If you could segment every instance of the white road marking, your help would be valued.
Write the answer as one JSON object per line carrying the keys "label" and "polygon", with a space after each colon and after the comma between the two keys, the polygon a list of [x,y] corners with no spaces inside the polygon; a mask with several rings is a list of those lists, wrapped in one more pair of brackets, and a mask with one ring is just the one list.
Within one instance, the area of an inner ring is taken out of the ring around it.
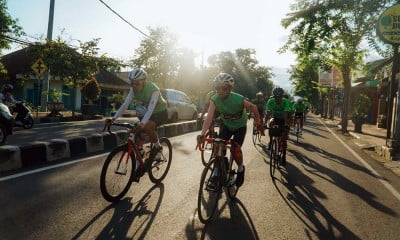
{"label": "white road marking", "polygon": [[84,161],[91,160],[95,158],[102,157],[108,155],[108,153],[105,153],[101,154],[79,159],[78,160],[70,161],[62,163],[49,166],[41,168],[28,171],[11,175],[4,177],[0,178],[0,182],[5,181],[16,178],[32,174],[49,170],[73,164]]}
{"label": "white road marking", "polygon": [[375,175],[379,177],[378,179],[380,183],[386,187],[389,191],[390,192],[400,201],[400,194],[391,184],[384,180],[383,181],[383,177],[376,171],[365,161],[341,139],[329,128],[328,128],[322,120],[318,119],[331,134],[344,146],[348,151],[352,153],[352,155],[356,158],[369,170]]}

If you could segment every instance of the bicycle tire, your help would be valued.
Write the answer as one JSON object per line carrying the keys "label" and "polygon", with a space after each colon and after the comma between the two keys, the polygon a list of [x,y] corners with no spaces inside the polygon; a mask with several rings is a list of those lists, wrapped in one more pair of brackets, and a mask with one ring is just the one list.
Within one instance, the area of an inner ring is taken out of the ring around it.
{"label": "bicycle tire", "polygon": [[[164,137],[159,139],[159,141],[163,149],[162,152],[162,156],[160,160],[151,160],[151,165],[149,171],[148,169],[148,174],[149,178],[153,183],[157,184],[161,182],[165,178],[169,171],[171,165],[172,159],[172,146],[170,142],[167,138]],[[159,166],[163,167],[165,168],[159,168],[161,167]]]}
{"label": "bicycle tire", "polygon": [[270,152],[270,175],[273,180],[274,178],[274,174],[276,169],[277,159],[277,141],[275,137],[273,137],[272,140]]}
{"label": "bicycle tire", "polygon": [[221,186],[222,188],[221,179],[223,178],[218,177],[218,181],[217,188],[213,190],[209,189],[208,185],[215,167],[214,164],[216,159],[212,157],[202,172],[201,177],[198,195],[198,199],[197,208],[199,220],[204,224],[212,221],[214,217],[216,210],[218,206],[218,202],[221,194]]}
{"label": "bicycle tire", "polygon": [[236,199],[236,197],[239,187],[236,186],[236,181],[237,169],[233,169],[234,165],[233,164],[234,160],[232,155],[230,155],[228,172],[227,175],[227,184],[226,188],[228,195],[229,199],[232,200]]}
{"label": "bicycle tire", "polygon": [[[201,145],[202,149],[204,149],[205,150],[201,151],[201,158],[203,166],[206,166],[210,159],[211,159],[213,152],[213,142],[207,142],[203,141]],[[209,130],[206,135],[206,138],[212,138],[215,137],[211,135],[213,135]],[[208,155],[209,153],[209,157]]]}
{"label": "bicycle tire", "polygon": [[[130,157],[127,161],[127,165],[121,165],[121,160],[125,160],[128,148],[127,144],[116,147],[110,152],[105,161],[103,165],[100,177],[100,188],[102,195],[104,199],[110,202],[116,202],[120,200],[128,191],[131,185],[135,167],[136,162],[135,158],[134,153],[131,153]],[[112,189],[106,184],[112,180],[107,177],[114,178],[122,178],[121,176],[125,176],[123,184],[112,184]],[[114,163],[118,166],[114,170],[109,171]],[[126,172],[125,175],[123,174],[123,170],[119,167],[125,168]],[[120,173],[117,173],[116,169],[120,169]],[[112,192],[111,190],[114,190],[114,187],[116,190]],[[129,167],[129,163],[132,165]],[[117,189],[117,187],[121,187]]]}

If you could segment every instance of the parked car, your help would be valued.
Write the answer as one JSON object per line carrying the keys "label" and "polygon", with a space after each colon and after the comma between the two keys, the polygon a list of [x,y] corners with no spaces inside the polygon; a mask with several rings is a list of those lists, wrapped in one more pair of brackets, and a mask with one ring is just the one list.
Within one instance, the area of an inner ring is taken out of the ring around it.
{"label": "parked car", "polygon": [[198,113],[196,105],[192,101],[184,92],[178,90],[172,89],[161,89],[161,93],[163,97],[167,102],[168,106],[168,118],[169,122],[175,122],[179,120],[193,120],[197,119]]}

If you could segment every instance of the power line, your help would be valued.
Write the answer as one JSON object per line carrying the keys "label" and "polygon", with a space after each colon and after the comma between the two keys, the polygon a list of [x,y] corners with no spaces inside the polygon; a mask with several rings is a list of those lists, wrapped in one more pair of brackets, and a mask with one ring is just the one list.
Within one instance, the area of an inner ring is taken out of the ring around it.
{"label": "power line", "polygon": [[140,33],[148,38],[150,38],[150,37],[138,28],[136,27],[120,15],[104,2],[105,1],[99,0],[102,4],[103,4],[110,10],[120,18],[127,23],[134,29]]}

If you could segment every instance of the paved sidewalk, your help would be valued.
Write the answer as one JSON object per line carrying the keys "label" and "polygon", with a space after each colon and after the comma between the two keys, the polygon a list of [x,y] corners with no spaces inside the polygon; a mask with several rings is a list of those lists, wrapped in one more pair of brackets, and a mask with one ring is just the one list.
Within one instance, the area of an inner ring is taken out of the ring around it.
{"label": "paved sidewalk", "polygon": [[[399,176],[400,176],[400,159],[396,156],[388,156],[388,151],[389,149],[386,145],[386,140],[387,130],[383,128],[379,128],[374,124],[362,124],[362,133],[358,133],[354,132],[354,125],[350,119],[348,122],[348,129],[349,133],[354,139],[355,144],[366,151],[369,155]],[[330,123],[335,125],[339,128],[341,128],[340,123],[341,118],[335,118],[334,120],[328,119],[324,119],[325,123]]]}

